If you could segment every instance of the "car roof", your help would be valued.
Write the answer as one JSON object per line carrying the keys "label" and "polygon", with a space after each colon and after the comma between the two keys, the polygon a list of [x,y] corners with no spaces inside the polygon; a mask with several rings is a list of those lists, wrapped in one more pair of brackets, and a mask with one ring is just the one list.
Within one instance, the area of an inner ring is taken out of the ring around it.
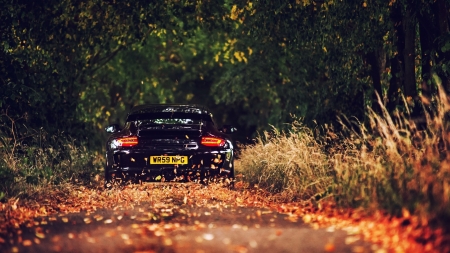
{"label": "car roof", "polygon": [[204,105],[194,104],[143,104],[145,105],[141,105],[135,106],[133,107],[128,114],[129,115],[139,114],[144,113],[148,113],[169,112],[192,113],[201,114],[206,114],[211,115],[209,110]]}

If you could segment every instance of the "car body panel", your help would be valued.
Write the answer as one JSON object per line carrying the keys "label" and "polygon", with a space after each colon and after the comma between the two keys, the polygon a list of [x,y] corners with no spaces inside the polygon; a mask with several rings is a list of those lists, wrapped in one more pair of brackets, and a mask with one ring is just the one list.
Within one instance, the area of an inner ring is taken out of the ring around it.
{"label": "car body panel", "polygon": [[[232,139],[226,134],[219,131],[212,118],[212,114],[205,107],[196,105],[162,104],[137,106],[131,110],[127,117],[126,123],[123,129],[118,129],[117,124],[105,128],[112,133],[106,143],[106,158],[105,179],[109,181],[112,177],[125,178],[129,176],[139,177],[145,180],[156,181],[160,180],[167,181],[177,180],[182,181],[193,181],[215,176],[234,178],[234,148]],[[189,158],[186,164],[150,164],[150,156],[161,156],[164,161],[170,156],[174,162],[181,157]],[[223,145],[216,147],[204,146],[201,141],[204,136],[223,139]],[[137,137],[138,144],[128,147],[124,147],[119,140],[126,137]]]}

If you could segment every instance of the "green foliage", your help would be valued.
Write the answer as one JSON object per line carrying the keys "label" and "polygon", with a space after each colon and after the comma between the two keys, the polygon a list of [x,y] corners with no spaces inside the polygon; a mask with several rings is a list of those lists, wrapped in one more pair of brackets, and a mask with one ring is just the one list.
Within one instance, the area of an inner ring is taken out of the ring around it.
{"label": "green foliage", "polygon": [[[379,0],[361,3],[334,1],[288,1],[282,4],[272,1],[220,1],[208,2],[156,1],[108,2],[94,0],[82,3],[67,0],[61,1],[5,3],[1,14],[2,32],[0,65],[3,86],[0,101],[3,110],[9,107],[9,114],[15,117],[26,117],[28,127],[37,128],[43,127],[50,132],[62,130],[79,140],[94,141],[94,147],[100,144],[96,132],[109,122],[117,122],[132,105],[144,103],[177,102],[181,103],[199,101],[219,111],[226,110],[219,121],[235,123],[248,135],[267,129],[269,124],[279,127],[291,120],[291,114],[304,118],[308,125],[335,121],[337,115],[355,116],[360,119],[364,118],[365,105],[371,104],[375,76],[380,75],[384,93],[389,87],[389,59],[398,54],[396,45],[401,41],[395,30],[395,23],[391,17],[395,7],[400,5],[401,15],[409,5],[401,1],[394,4]],[[380,61],[379,73],[372,73],[374,62],[368,63],[367,55],[375,52]],[[433,11],[424,5],[416,4],[414,11],[435,15]],[[446,37],[442,35],[436,49],[446,53]],[[446,73],[446,60],[436,66],[438,72]]]}
{"label": "green foliage", "polygon": [[2,183],[0,186],[0,199],[7,197],[14,197],[18,195],[30,195],[43,188],[68,182],[77,183],[89,183],[95,179],[95,176],[99,174],[102,166],[102,158],[98,156],[98,153],[88,151],[86,147],[82,145],[76,145],[73,140],[60,133],[51,135],[43,130],[38,131],[30,130],[28,132],[20,131],[21,137],[16,129],[21,119],[13,119],[7,115],[2,115],[1,120],[6,123],[0,125],[0,138],[1,142],[0,149],[0,179]]}
{"label": "green foliage", "polygon": [[[376,0],[359,2],[292,0],[283,2],[271,1],[103,1],[97,0],[81,1],[10,1],[0,0],[0,108],[2,116],[0,123],[1,145],[0,178],[8,183],[2,192],[8,196],[18,193],[12,185],[38,185],[48,181],[55,184],[70,177],[67,171],[91,174],[80,167],[93,163],[90,149],[100,150],[105,136],[101,130],[108,124],[121,122],[132,106],[144,103],[201,103],[211,108],[221,124],[228,123],[238,126],[241,140],[274,127],[281,130],[292,121],[292,115],[303,118],[305,126],[336,122],[336,116],[346,115],[368,123],[367,106],[376,104],[374,90],[382,96],[382,107],[390,102],[389,110],[398,108],[399,90],[411,96],[410,101],[416,101],[417,83],[425,82],[433,95],[438,91],[430,77],[437,72],[448,89],[449,77],[448,1],[388,1]],[[293,192],[300,192],[307,187],[303,184],[285,178],[303,167],[293,164],[281,164],[278,156],[275,163],[254,164],[261,172],[277,176],[277,183],[262,181],[273,193],[295,184]],[[382,200],[402,206],[402,185],[391,184],[375,191],[387,197]],[[340,175],[351,185],[357,182],[387,184],[389,177],[366,182],[369,177],[358,169],[355,173]],[[289,134],[277,134],[287,144],[301,146],[306,137],[295,131]],[[387,160],[379,164],[391,175],[396,173],[399,165]],[[414,166],[405,166],[403,176],[407,181],[414,177]],[[342,199],[348,197],[356,188],[342,188],[339,193]],[[276,142],[270,139],[257,141],[257,147]],[[367,189],[360,186],[361,201],[366,200]],[[345,158],[350,160],[360,153],[355,151]],[[409,38],[404,24],[410,24]],[[387,156],[380,145],[380,156]],[[83,159],[72,158],[84,154]],[[276,173],[264,172],[272,168]]]}

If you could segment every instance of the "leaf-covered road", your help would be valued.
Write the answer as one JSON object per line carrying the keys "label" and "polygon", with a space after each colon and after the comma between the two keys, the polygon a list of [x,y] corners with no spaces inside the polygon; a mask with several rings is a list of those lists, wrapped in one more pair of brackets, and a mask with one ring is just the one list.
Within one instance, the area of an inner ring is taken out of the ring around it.
{"label": "leaf-covered road", "polygon": [[[414,230],[401,228],[406,218],[397,219],[381,216],[377,218],[364,218],[357,212],[340,211],[332,206],[295,203],[290,204],[275,200],[257,190],[247,190],[238,186],[235,191],[219,185],[204,186],[197,184],[144,184],[106,191],[99,187],[84,187],[68,185],[58,190],[50,189],[46,192],[41,192],[33,198],[11,200],[0,205],[0,252],[378,252],[387,252],[393,249],[398,252],[415,252],[422,251],[420,246],[413,242],[409,236]],[[364,242],[363,238],[370,239],[372,243]]]}
{"label": "leaf-covered road", "polygon": [[337,231],[332,228],[324,229],[315,229],[307,225],[295,215],[282,214],[268,209],[262,208],[235,207],[224,205],[216,201],[209,202],[205,205],[185,204],[169,198],[163,203],[142,203],[137,206],[125,208],[119,207],[108,209],[99,209],[93,212],[82,211],[78,213],[64,214],[60,213],[42,217],[38,217],[22,225],[19,229],[11,230],[8,240],[14,241],[12,245],[4,244],[0,252],[186,252],[321,252],[328,251],[343,252],[370,252],[368,244],[364,244],[359,241],[355,243],[347,245],[349,239],[346,232],[341,230]]}

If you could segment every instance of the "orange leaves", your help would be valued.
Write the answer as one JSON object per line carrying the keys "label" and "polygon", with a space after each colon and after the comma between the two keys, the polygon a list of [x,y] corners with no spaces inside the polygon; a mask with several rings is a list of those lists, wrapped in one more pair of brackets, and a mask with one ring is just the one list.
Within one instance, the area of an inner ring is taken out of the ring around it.
{"label": "orange leaves", "polygon": [[35,232],[35,236],[38,238],[43,239],[46,237],[42,228],[41,227],[37,227],[39,228],[36,228]]}
{"label": "orange leaves", "polygon": [[324,248],[325,252],[333,252],[335,251],[335,247],[334,243],[330,242],[328,242],[325,246]]}
{"label": "orange leaves", "polygon": [[22,244],[24,244],[22,245],[27,247],[32,245],[34,243],[30,240],[24,240]]}
{"label": "orange leaves", "polygon": [[[377,212],[372,215],[365,214],[364,210],[340,209],[332,202],[308,203],[287,203],[257,188],[245,189],[243,184],[237,184],[234,191],[219,185],[211,185],[207,187],[195,184],[160,185],[144,184],[140,186],[103,192],[88,188],[78,189],[77,193],[65,195],[65,206],[61,214],[48,217],[40,217],[45,212],[49,213],[61,204],[61,200],[53,201],[49,198],[45,205],[30,201],[11,201],[3,209],[7,219],[6,225],[10,228],[26,223],[32,232],[31,237],[25,237],[16,243],[21,246],[32,247],[47,240],[56,245],[67,239],[81,239],[89,243],[100,242],[93,234],[68,232],[54,237],[43,228],[57,222],[65,226],[78,223],[103,226],[106,230],[101,235],[128,245],[137,244],[137,238],[158,237],[159,242],[168,247],[176,246],[176,242],[170,236],[171,232],[181,229],[198,232],[195,238],[196,243],[205,243],[219,241],[237,251],[246,252],[261,245],[258,240],[249,240],[247,244],[235,244],[234,238],[220,238],[216,233],[207,230],[217,225],[204,221],[221,214],[224,209],[243,207],[259,207],[246,213],[243,219],[253,225],[246,225],[238,222],[229,229],[247,231],[261,228],[266,220],[275,227],[270,233],[270,239],[283,238],[288,234],[277,226],[277,222],[309,223],[315,229],[322,228],[331,233],[343,229],[347,234],[343,243],[352,247],[353,252],[362,252],[365,248],[359,247],[361,240],[368,240],[379,245],[372,251],[382,253],[389,249],[406,252],[432,251],[440,244],[445,243],[446,238],[443,229],[432,229],[426,220],[413,215],[406,209],[402,210],[401,217],[390,217],[381,212]],[[331,239],[329,242],[320,246],[326,252],[336,252],[338,243]],[[85,212],[78,220],[68,213],[81,211]],[[94,210],[109,207],[112,214],[107,214]],[[174,221],[175,216],[179,218],[178,223],[165,223],[166,220]],[[0,243],[5,243],[9,238],[0,237]],[[130,222],[127,229],[118,225]],[[191,207],[204,209],[194,211],[190,210]],[[423,245],[416,243],[417,238],[422,241]],[[186,226],[183,221],[189,221],[191,225]],[[279,211],[285,214],[280,220]]]}
{"label": "orange leaves", "polygon": [[411,215],[409,211],[405,208],[403,208],[402,211],[403,218],[407,219],[410,218]]}
{"label": "orange leaves", "polygon": [[307,214],[302,217],[302,218],[305,223],[310,223],[312,220],[312,216],[309,214]]}

